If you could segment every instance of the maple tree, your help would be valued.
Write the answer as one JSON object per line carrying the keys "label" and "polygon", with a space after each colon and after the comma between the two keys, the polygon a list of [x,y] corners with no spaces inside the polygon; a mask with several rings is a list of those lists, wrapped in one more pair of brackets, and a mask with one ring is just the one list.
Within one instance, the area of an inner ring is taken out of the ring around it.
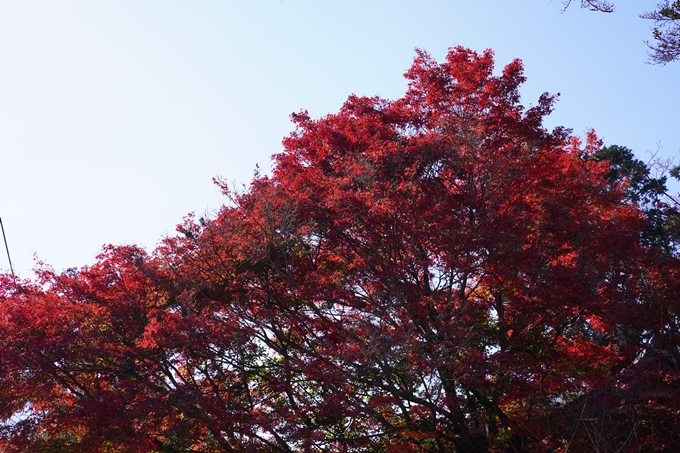
{"label": "maple tree", "polygon": [[581,141],[562,128],[546,131],[541,121],[551,110],[556,97],[544,93],[533,108],[522,107],[518,89],[524,80],[522,62],[515,60],[494,76],[493,53],[453,47],[442,64],[420,50],[406,75],[410,87],[398,101],[351,96],[338,113],[314,120],[303,111],[292,116],[297,129],[285,139],[271,176],[256,175],[248,188],[239,193],[220,183],[230,202],[212,219],[190,217],[151,254],[133,246],[107,247],[93,265],[59,274],[44,266],[35,283],[4,275],[0,284],[0,451],[7,452],[441,451],[469,452],[536,451],[656,451],[677,447],[677,375],[680,269],[674,253],[664,253],[646,234],[649,217],[632,196],[649,176],[621,149],[604,152],[594,132]]}

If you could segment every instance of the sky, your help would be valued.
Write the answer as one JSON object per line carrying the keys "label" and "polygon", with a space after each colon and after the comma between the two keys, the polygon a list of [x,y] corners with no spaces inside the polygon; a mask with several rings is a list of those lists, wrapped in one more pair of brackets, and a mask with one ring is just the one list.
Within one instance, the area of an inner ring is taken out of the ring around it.
{"label": "sky", "polygon": [[[680,63],[658,66],[646,64],[650,24],[637,16],[653,8],[659,0],[618,0],[614,14],[593,13],[574,5],[562,13],[562,1],[356,0],[242,0],[0,0],[0,211],[15,272],[29,279],[37,259],[59,270],[92,264],[104,244],[137,244],[151,251],[188,214],[211,215],[226,201],[212,180],[219,177],[238,187],[249,182],[257,165],[264,174],[271,169],[270,156],[281,151],[281,139],[292,131],[289,114],[306,109],[313,118],[336,112],[350,94],[398,99],[407,89],[403,76],[419,47],[441,61],[450,47],[460,45],[479,51],[494,49],[497,71],[517,57],[524,62],[527,81],[521,90],[523,105],[534,106],[542,92],[561,93],[555,112],[546,120],[545,127],[565,126],[582,136],[593,127],[605,143],[630,147],[641,160],[680,155],[679,92]],[[5,253],[1,253],[0,271],[10,269]]]}

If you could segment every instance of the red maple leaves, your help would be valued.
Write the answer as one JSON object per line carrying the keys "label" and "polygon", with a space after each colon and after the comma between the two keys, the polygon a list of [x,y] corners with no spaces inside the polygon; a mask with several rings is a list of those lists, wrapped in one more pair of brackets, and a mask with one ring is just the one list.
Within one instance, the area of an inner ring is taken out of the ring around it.
{"label": "red maple leaves", "polygon": [[[420,51],[406,76],[410,83],[406,95],[397,101],[351,96],[339,112],[314,121],[305,112],[293,115],[297,130],[285,139],[271,177],[256,177],[244,194],[228,193],[232,202],[213,219],[187,220],[179,229],[181,236],[169,238],[150,255],[134,247],[108,247],[93,266],[59,275],[45,270],[39,283],[19,282],[5,275],[0,300],[0,447],[1,451],[336,451],[385,449],[391,451],[553,451],[584,447],[594,434],[622,450],[642,447],[649,438],[644,430],[626,425],[629,412],[606,405],[633,383],[644,388],[650,377],[665,378],[662,427],[672,426],[677,369],[648,365],[638,377],[636,367],[654,340],[658,354],[676,355],[677,261],[661,257],[640,238],[645,218],[616,185],[606,182],[607,164],[588,157],[601,146],[592,133],[584,146],[562,129],[546,131],[540,121],[551,110],[554,97],[544,94],[530,110],[521,107],[518,89],[523,80],[521,61],[514,61],[495,77],[492,53],[453,48],[442,65]],[[585,422],[564,421],[579,411],[591,418],[605,415],[619,420],[615,432],[596,431]],[[631,406],[642,393],[626,395]],[[672,433],[664,438],[667,446],[677,441]],[[588,406],[588,401],[605,401],[604,406]],[[627,429],[638,429],[634,443]]]}

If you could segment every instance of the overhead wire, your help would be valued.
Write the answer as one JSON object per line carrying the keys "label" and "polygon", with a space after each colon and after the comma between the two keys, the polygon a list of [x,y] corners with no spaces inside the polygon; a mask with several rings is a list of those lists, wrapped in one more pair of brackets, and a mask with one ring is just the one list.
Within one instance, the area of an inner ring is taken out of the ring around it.
{"label": "overhead wire", "polygon": [[10,265],[10,269],[13,276],[15,275],[14,272],[12,264],[8,246],[3,223],[2,224],[2,220],[0,217],[0,228],[2,231],[3,238],[9,263]]}

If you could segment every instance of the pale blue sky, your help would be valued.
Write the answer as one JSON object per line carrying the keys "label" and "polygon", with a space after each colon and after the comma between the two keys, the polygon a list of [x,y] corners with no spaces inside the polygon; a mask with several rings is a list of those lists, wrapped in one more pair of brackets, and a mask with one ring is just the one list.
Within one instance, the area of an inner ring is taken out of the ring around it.
{"label": "pale blue sky", "polygon": [[[450,46],[461,45],[478,50],[495,49],[498,70],[514,58],[523,59],[528,80],[522,91],[525,106],[533,104],[544,90],[563,94],[547,125],[571,127],[578,135],[593,127],[607,144],[628,145],[643,159],[661,143],[664,156],[677,155],[680,144],[678,121],[680,62],[664,67],[645,65],[649,23],[636,17],[658,1],[617,1],[617,13],[606,15],[573,8],[560,15],[560,0],[413,1],[173,0],[0,0],[0,214],[5,226],[16,271],[30,277],[34,254],[59,270],[89,264],[104,243],[137,244],[151,248],[191,211],[201,214],[218,208],[223,198],[210,181],[213,176],[247,184],[257,163],[267,172],[271,154],[281,151],[280,140],[291,131],[288,114],[306,108],[315,118],[336,111],[349,94],[401,97],[406,86],[403,76],[418,46],[441,60]],[[0,269],[9,269],[4,253],[0,257]]]}

